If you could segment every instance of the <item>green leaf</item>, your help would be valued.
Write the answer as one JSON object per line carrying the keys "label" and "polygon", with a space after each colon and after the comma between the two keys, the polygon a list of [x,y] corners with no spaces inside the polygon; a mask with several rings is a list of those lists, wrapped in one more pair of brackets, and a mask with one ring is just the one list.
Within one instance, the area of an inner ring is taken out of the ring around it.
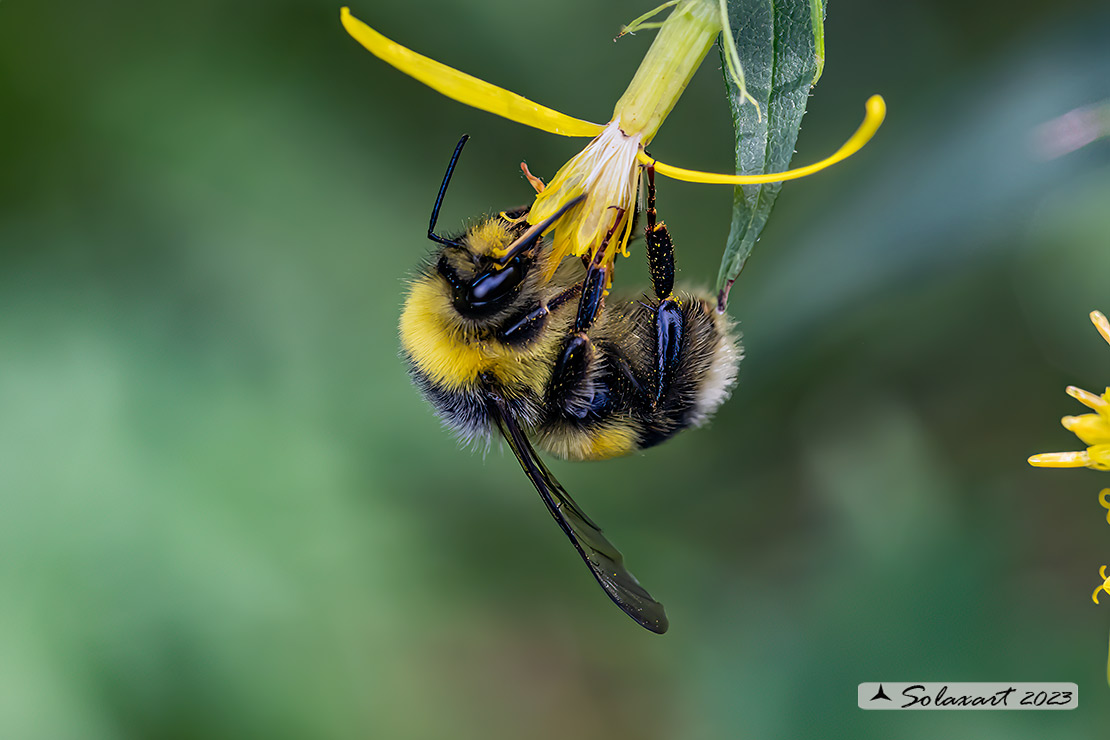
{"label": "green leaf", "polygon": [[[761,174],[784,171],[789,168],[810,90],[820,76],[824,63],[823,24],[826,0],[727,0],[728,19],[743,68],[747,92],[757,105],[746,99],[726,70],[725,79],[736,135],[736,169],[739,174]],[[719,308],[724,309],[731,286],[743,267],[766,223],[782,184],[736,186],[732,222],[717,282]],[[727,61],[722,49],[722,67],[727,70]]]}

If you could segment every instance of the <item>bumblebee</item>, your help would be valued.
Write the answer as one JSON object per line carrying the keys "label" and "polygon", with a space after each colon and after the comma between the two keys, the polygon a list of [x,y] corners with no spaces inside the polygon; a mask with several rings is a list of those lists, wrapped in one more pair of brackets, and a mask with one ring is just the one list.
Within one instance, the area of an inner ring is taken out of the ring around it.
{"label": "bumblebee", "polygon": [[704,422],[727,397],[734,383],[741,354],[730,320],[716,309],[716,300],[706,294],[673,292],[674,247],[665,225],[656,220],[654,182],[649,171],[646,241],[654,295],[637,300],[606,300],[607,278],[601,265],[570,260],[554,266],[550,245],[542,236],[577,200],[569,202],[547,220],[528,226],[527,207],[486,218],[450,238],[435,233],[439,210],[467,137],[463,136],[453,153],[431,214],[428,237],[439,245],[411,282],[400,323],[401,345],[412,379],[446,425],[467,441],[490,440],[495,429],[501,433],[552,515],[611,599],[644,628],[661,635],[669,627],[664,609],[625,567],[620,553],[549,472],[533,445],[568,460],[594,460],[619,456],[656,445],[684,429]]}

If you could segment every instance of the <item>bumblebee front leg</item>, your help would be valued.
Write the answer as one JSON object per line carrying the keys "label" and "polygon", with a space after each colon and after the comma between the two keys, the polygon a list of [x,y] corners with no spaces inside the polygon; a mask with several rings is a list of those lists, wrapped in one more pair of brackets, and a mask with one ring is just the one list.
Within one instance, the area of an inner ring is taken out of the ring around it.
{"label": "bumblebee front leg", "polygon": [[542,305],[511,320],[497,332],[497,338],[502,342],[508,344],[521,344],[535,339],[545,325],[551,313],[572,298],[579,294],[583,287],[581,283],[576,283],[549,300],[546,305]]}
{"label": "bumblebee front leg", "polygon": [[653,383],[655,387],[653,405],[658,406],[673,381],[678,364],[684,336],[684,320],[680,306],[673,296],[675,266],[673,242],[665,224],[657,221],[655,202],[654,167],[647,167],[648,184],[647,217],[645,240],[651,278],[656,297],[659,302],[656,308],[656,362]]}

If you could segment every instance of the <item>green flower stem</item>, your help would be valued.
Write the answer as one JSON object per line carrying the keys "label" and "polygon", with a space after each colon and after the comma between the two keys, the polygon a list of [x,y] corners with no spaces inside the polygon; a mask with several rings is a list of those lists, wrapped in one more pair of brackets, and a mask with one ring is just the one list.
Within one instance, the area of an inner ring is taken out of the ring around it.
{"label": "green flower stem", "polygon": [[683,0],[664,22],[631,82],[614,109],[614,120],[619,119],[621,130],[629,136],[641,135],[643,145],[649,143],[675,104],[722,29],[722,20],[718,2],[714,0]]}

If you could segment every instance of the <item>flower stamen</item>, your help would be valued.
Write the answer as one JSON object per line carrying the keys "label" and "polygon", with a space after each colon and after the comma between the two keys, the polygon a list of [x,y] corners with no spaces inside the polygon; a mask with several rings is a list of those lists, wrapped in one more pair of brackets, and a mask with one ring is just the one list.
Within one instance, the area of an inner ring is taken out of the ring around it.
{"label": "flower stamen", "polygon": [[542,179],[533,175],[530,171],[526,163],[522,161],[520,164],[521,169],[524,175],[537,194],[541,193],[545,190],[545,185]]}

